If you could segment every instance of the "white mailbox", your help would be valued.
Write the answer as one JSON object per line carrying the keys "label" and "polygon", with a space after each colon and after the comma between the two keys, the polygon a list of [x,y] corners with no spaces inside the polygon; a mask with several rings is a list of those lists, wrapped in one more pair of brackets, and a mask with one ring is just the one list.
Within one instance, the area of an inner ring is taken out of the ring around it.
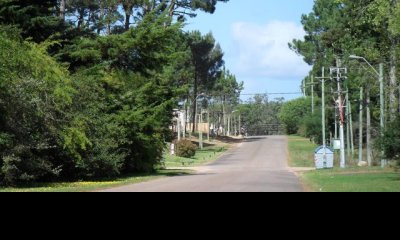
{"label": "white mailbox", "polygon": [[315,163],[316,169],[326,169],[333,168],[334,164],[334,150],[331,149],[331,148],[324,146],[319,146],[315,151]]}

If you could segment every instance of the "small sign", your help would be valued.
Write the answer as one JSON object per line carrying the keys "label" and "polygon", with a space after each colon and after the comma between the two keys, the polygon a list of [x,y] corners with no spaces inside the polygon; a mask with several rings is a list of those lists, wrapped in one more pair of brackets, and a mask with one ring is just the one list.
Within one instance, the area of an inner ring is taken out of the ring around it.
{"label": "small sign", "polygon": [[340,150],[341,148],[341,143],[340,139],[334,139],[333,142],[333,149],[336,150]]}

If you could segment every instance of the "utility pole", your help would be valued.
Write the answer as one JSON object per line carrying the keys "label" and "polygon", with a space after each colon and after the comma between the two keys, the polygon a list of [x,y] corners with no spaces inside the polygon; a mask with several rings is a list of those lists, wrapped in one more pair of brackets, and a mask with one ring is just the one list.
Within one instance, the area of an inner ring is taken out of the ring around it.
{"label": "utility pole", "polygon": [[202,126],[198,127],[199,137],[199,148],[202,150],[204,148],[203,143],[203,117],[202,118],[203,113],[201,109],[201,112],[199,116],[199,121],[201,125]]}
{"label": "utility pole", "polygon": [[[314,91],[314,87],[316,84],[314,81],[314,75],[311,75],[311,82],[305,85],[307,86],[311,86],[311,93],[312,107],[311,105],[312,114],[314,114],[315,110],[315,104]],[[304,90],[305,92],[307,91],[305,90]]]}
{"label": "utility pole", "polygon": [[[376,73],[379,78],[380,90],[380,125],[381,129],[380,130],[381,136],[384,136],[385,122],[385,105],[384,82],[384,66],[382,62],[379,66],[379,73],[375,68],[366,58],[355,55],[349,55],[350,59],[354,59],[361,60],[368,64],[371,69]],[[369,103],[370,105],[370,88],[368,88],[367,93],[367,142],[368,162],[370,167],[372,164],[372,158],[371,137],[371,113]],[[386,161],[384,158],[385,154],[383,146],[381,146],[381,166],[384,167],[387,165]]]}
{"label": "utility pole", "polygon": [[[325,101],[325,83],[326,79],[330,79],[330,77],[325,78],[325,67],[322,67],[322,77],[318,79],[321,79],[322,87],[322,129],[323,145],[325,149],[327,145],[326,142],[326,118]],[[324,152],[325,156],[326,154],[326,152]],[[324,150],[326,151],[326,149]]]}
{"label": "utility pole", "polygon": [[370,97],[370,89],[369,86],[366,92],[366,106],[367,122],[366,126],[367,138],[367,161],[370,168],[372,165],[372,144],[371,125],[371,120]]}
{"label": "utility pole", "polygon": [[183,114],[183,119],[184,121],[182,125],[183,125],[183,129],[182,131],[183,135],[183,139],[186,139],[186,129],[187,117],[186,112],[181,114]]}
{"label": "utility pole", "polygon": [[314,114],[315,107],[314,102],[314,75],[312,75],[311,78],[311,87],[312,103],[312,114]]}
{"label": "utility pole", "polygon": [[350,140],[351,150],[352,160],[354,157],[355,152],[354,139],[353,122],[352,110],[352,106],[351,101],[348,101],[349,116],[350,128]]}
{"label": "utility pole", "polygon": [[[384,108],[385,110],[384,103],[385,105],[384,90],[384,65],[381,63],[379,66],[379,72],[380,92],[380,107],[381,105],[380,114],[380,123],[381,131],[380,129],[381,137],[385,136],[384,135],[385,123],[385,115]],[[384,158],[385,154],[383,146],[381,146],[381,166],[383,169],[386,165],[387,164],[385,159]]]}
{"label": "utility pole", "polygon": [[337,67],[335,67],[331,68],[331,75],[332,75],[336,73],[337,89],[338,98],[336,102],[337,105],[339,110],[339,116],[340,132],[339,130],[341,146],[340,147],[340,167],[345,169],[346,165],[345,143],[344,131],[345,117],[344,110],[344,106],[342,86],[341,87],[342,81],[346,78],[343,75],[347,74],[347,68],[340,68],[340,61],[338,58],[337,63]]}
{"label": "utility pole", "polygon": [[338,112],[337,114],[338,110],[336,106],[335,109],[335,118],[334,116],[335,122],[335,134],[334,132],[335,139],[336,141],[339,137],[338,136],[338,123],[337,119],[338,117]]}
{"label": "utility pole", "polygon": [[178,138],[178,142],[181,141],[181,125],[180,116],[179,112],[177,112],[178,116],[177,114],[177,128]]}
{"label": "utility pole", "polygon": [[347,88],[346,97],[346,130],[347,150],[347,157],[350,158],[351,152],[350,132],[350,119],[349,102],[349,95],[348,90]]}
{"label": "utility pole", "polygon": [[211,111],[207,110],[207,131],[208,129],[207,134],[207,139],[209,143],[210,141],[210,112]]}
{"label": "utility pole", "polygon": [[[322,67],[322,127],[323,145],[325,149],[326,147],[326,127],[325,110],[325,67]],[[326,155],[326,152],[325,153]]]}
{"label": "utility pole", "polygon": [[241,115],[239,111],[239,127],[238,125],[239,131],[239,137],[242,133],[241,128]]}
{"label": "utility pole", "polygon": [[364,120],[363,116],[364,98],[363,96],[364,90],[361,86],[360,91],[360,105],[359,122],[359,163],[363,162],[363,120]]}

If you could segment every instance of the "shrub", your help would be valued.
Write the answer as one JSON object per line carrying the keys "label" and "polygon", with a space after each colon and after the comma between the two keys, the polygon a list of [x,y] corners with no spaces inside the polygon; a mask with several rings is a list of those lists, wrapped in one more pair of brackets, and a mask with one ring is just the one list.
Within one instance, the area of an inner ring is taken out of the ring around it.
{"label": "shrub", "polygon": [[377,140],[375,144],[375,147],[379,152],[383,146],[385,157],[387,159],[398,161],[397,162],[400,167],[400,147],[399,149],[400,143],[400,116],[397,116],[396,120],[388,124],[384,133],[384,136]]}
{"label": "shrub", "polygon": [[197,146],[190,141],[188,140],[182,140],[177,143],[177,148],[176,152],[177,156],[181,157],[190,158],[194,157],[196,153],[197,147]]}

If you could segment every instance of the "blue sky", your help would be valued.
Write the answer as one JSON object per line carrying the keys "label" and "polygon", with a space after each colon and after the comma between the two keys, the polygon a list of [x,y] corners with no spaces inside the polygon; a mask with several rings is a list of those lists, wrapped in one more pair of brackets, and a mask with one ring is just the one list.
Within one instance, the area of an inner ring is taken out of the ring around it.
{"label": "blue sky", "polygon": [[[302,79],[306,76],[310,69],[299,56],[289,50],[288,43],[295,38],[303,38],[304,32],[300,22],[302,14],[312,11],[313,0],[231,0],[227,3],[219,3],[216,11],[213,15],[201,13],[195,18],[188,20],[187,30],[199,30],[204,33],[212,32],[217,40],[221,45],[225,53],[226,67],[237,76],[238,80],[245,83],[244,93],[264,93],[299,92]],[[300,95],[284,96],[290,99]]]}

